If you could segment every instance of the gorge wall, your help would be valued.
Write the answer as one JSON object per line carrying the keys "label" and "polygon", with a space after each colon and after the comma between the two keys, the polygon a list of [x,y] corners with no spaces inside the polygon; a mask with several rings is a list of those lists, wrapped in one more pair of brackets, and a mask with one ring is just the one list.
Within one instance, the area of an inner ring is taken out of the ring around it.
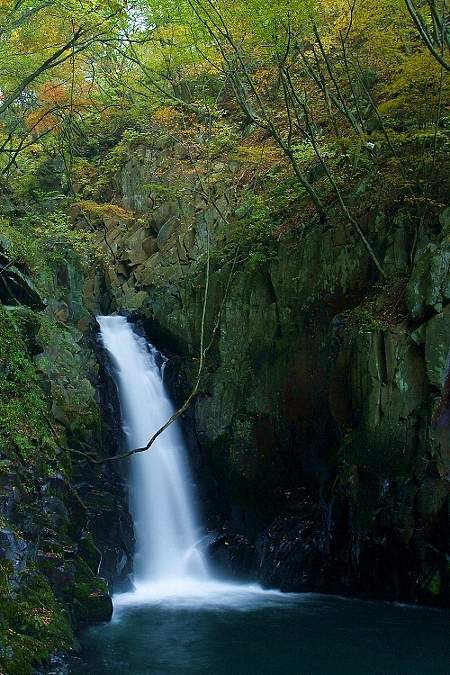
{"label": "gorge wall", "polygon": [[378,0],[276,3],[190,0],[186,2],[76,2],[0,1],[0,176],[0,674],[27,675],[77,646],[76,634],[85,625],[112,617],[112,593],[130,585],[134,541],[127,501],[127,462],[109,462],[121,446],[120,412],[109,364],[98,345],[95,314],[128,314],[167,358],[164,374],[174,400],[181,405],[194,390],[192,403],[182,417],[207,531],[203,542],[214,565],[229,577],[253,580],[288,591],[318,591],[444,606],[450,606],[450,194],[450,37],[444,2]]}
{"label": "gorge wall", "polygon": [[[91,622],[109,620],[112,614],[111,591],[127,586],[132,562],[133,536],[125,483],[113,467],[86,461],[86,454],[101,459],[116,451],[114,436],[100,412],[101,395],[108,386],[108,378],[98,364],[93,312],[98,309],[100,283],[86,279],[79,255],[68,245],[54,257],[50,245],[40,258],[39,271],[34,273],[22,262],[13,241],[4,236],[0,240],[0,639],[0,671],[13,675],[25,675],[50,658],[56,660],[74,645],[74,631]],[[106,397],[114,402],[114,391]]]}
{"label": "gorge wall", "polygon": [[449,604],[448,363],[450,344],[448,210],[429,228],[418,229],[399,207],[385,210],[371,200],[370,189],[364,196],[363,219],[390,280],[382,284],[366,250],[352,228],[336,214],[332,225],[307,221],[278,234],[273,251],[255,258],[232,239],[232,223],[239,220],[240,195],[228,186],[240,163],[220,162],[212,170],[219,175],[207,197],[167,197],[164,188],[189,179],[189,153],[181,144],[135,142],[116,180],[121,207],[96,214],[102,237],[115,260],[108,273],[108,287],[114,310],[132,312],[143,321],[150,339],[169,355],[168,380],[180,404],[189,392],[197,372],[209,250],[209,271],[204,342],[208,349],[199,394],[185,420],[212,530],[211,551],[217,563],[240,577],[247,575],[285,590],[330,591],[418,602]]}
{"label": "gorge wall", "polygon": [[[79,198],[70,209],[73,231],[63,230],[32,258],[32,237],[8,225],[1,240],[0,265],[1,330],[0,589],[1,664],[7,673],[32,673],[33,667],[74,646],[74,630],[112,616],[111,592],[126,588],[132,571],[133,529],[127,505],[126,467],[100,461],[117,453],[121,440],[116,392],[97,339],[94,314],[117,311],[131,314],[168,358],[164,376],[176,402],[183,403],[197,378],[202,339],[206,354],[198,393],[183,420],[208,531],[205,543],[213,563],[230,577],[255,579],[287,591],[322,591],[440,605],[449,604],[449,487],[450,215],[444,208],[431,227],[419,227],[400,204],[385,207],[367,193],[350,195],[362,204],[361,217],[389,279],[382,283],[366,247],[337,210],[325,223],[295,211],[295,222],[279,230],[249,246],[248,204],[234,182],[243,164],[223,156],[214,163],[206,191],[193,169],[190,150],[155,131],[154,135],[134,136],[120,150],[121,161],[101,201],[82,200],[84,187],[75,185]],[[83,261],[86,220],[93,231],[100,257]]]}

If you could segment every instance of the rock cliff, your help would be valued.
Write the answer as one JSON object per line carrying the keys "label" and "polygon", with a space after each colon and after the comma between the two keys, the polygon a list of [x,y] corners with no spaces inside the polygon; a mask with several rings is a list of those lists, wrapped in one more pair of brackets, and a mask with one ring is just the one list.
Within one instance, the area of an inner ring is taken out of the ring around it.
{"label": "rock cliff", "polygon": [[0,251],[0,482],[0,671],[12,674],[25,675],[49,657],[74,646],[74,630],[88,623],[108,620],[112,613],[111,590],[127,583],[131,567],[133,541],[124,480],[110,467],[86,462],[86,453],[100,458],[114,452],[114,440],[101,418],[99,405],[103,379],[97,363],[92,311],[97,300],[85,278],[77,255],[69,248],[53,259],[42,261],[35,275],[20,259],[11,241],[3,237]]}
{"label": "rock cliff", "polygon": [[222,182],[216,181],[208,199],[202,196],[188,200],[160,196],[166,186],[186,179],[188,158],[181,145],[135,145],[117,180],[127,218],[102,216],[102,229],[115,262],[109,273],[108,285],[115,310],[131,311],[144,320],[149,337],[170,355],[174,395],[181,403],[195,376],[200,346],[203,303],[207,284],[205,344],[208,350],[200,393],[186,421],[208,511],[221,513],[212,551],[217,561],[238,575],[249,574],[286,590],[321,590],[422,602],[449,603],[449,512],[448,361],[450,345],[448,212],[443,212],[431,230],[418,232],[399,207],[388,212],[371,203],[369,194],[362,216],[390,280],[382,284],[363,244],[337,213],[333,223],[305,222],[280,233],[269,255],[254,259],[232,241],[229,225],[239,219],[240,195],[231,191],[224,176],[236,171],[236,162],[216,167]]}

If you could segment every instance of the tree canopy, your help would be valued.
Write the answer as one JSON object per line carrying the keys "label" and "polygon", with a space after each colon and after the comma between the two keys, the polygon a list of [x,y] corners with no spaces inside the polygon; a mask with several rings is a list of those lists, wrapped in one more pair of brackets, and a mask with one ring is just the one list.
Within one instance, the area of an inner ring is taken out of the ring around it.
{"label": "tree canopy", "polygon": [[[91,187],[99,163],[125,133],[148,133],[157,128],[198,146],[200,135],[207,132],[221,146],[253,165],[254,172],[273,172],[274,163],[294,181],[295,198],[305,213],[316,213],[323,221],[334,207],[352,226],[365,244],[381,274],[383,270],[359,222],[357,202],[346,195],[368,183],[391,183],[391,198],[415,200],[419,221],[439,209],[445,193],[441,172],[435,170],[448,161],[450,27],[448,0],[283,0],[274,4],[255,0],[101,0],[1,0],[0,5],[0,172],[3,190],[21,196],[33,193],[33,180],[51,165],[61,167],[59,188],[69,201],[86,195],[100,201],[110,199],[109,191]],[[256,161],[263,146],[265,159]]]}

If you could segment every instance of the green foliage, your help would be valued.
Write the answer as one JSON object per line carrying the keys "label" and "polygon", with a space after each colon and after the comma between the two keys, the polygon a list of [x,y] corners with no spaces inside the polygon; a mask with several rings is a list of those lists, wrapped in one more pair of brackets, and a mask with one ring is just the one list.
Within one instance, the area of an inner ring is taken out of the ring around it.
{"label": "green foliage", "polygon": [[244,252],[248,252],[250,262],[254,264],[265,261],[275,255],[275,241],[273,237],[274,223],[272,219],[272,215],[269,207],[261,196],[256,194],[249,194],[236,211],[236,215],[237,223],[234,235],[236,242]]}
{"label": "green foliage", "polygon": [[[383,331],[387,330],[404,319],[404,315],[405,309],[404,305],[405,279],[400,277],[394,278],[385,283],[375,284],[365,299],[356,307],[343,313],[343,316],[346,322],[347,330],[354,335]],[[404,213],[401,217],[405,217]]]}
{"label": "green foliage", "polygon": [[0,305],[0,451],[3,457],[18,458],[25,462],[43,461],[50,462],[54,459],[56,447],[45,419],[48,414],[48,403],[39,382],[35,367],[14,317]]}
{"label": "green foliage", "polygon": [[386,329],[387,327],[380,318],[375,301],[373,300],[368,300],[363,304],[352,310],[346,313],[347,323],[347,327],[350,327],[350,330],[356,334],[361,334],[382,331]]}
{"label": "green foliage", "polygon": [[[248,262],[255,265],[276,259],[279,239],[284,233],[299,226],[304,226],[309,222],[310,216],[306,211],[302,213],[301,206],[304,202],[306,195],[300,184],[285,172],[276,168],[266,173],[263,189],[243,191],[239,205],[234,214],[231,240],[234,250],[238,245],[243,257],[248,256]],[[301,221],[296,214],[302,215]]]}
{"label": "green foliage", "polygon": [[92,263],[96,254],[95,240],[91,232],[81,229],[74,229],[69,220],[67,213],[61,210],[56,210],[44,216],[33,212],[19,219],[13,225],[6,217],[0,225],[2,234],[11,242],[10,252],[15,261],[25,265],[36,274],[44,272],[46,268],[55,269],[56,266],[70,257],[74,262],[82,267],[86,267]]}
{"label": "green foliage", "polygon": [[12,580],[12,567],[10,563],[4,561],[0,562],[0,668],[10,675],[30,675],[34,670],[33,666],[43,662],[48,656],[57,651],[70,648],[73,641],[73,637],[68,615],[64,609],[56,600],[45,578],[37,570],[30,569],[23,575],[22,582],[18,590]]}
{"label": "green foliage", "polygon": [[[85,156],[79,156],[75,158],[72,168],[72,180],[77,192],[77,197],[83,200],[100,203],[107,202],[114,192],[120,178],[120,172],[139,147],[151,147],[154,139],[150,133],[137,129],[133,126],[124,127],[117,137],[109,127],[102,128],[104,148],[95,147],[93,154],[90,148],[83,148],[83,152],[93,156],[90,160]],[[128,125],[134,123],[128,119]],[[159,137],[159,143],[163,138]]]}
{"label": "green foliage", "polygon": [[222,122],[221,124],[216,127],[208,146],[207,150],[210,157],[219,157],[225,154],[228,155],[232,154],[235,150],[240,140],[236,128],[231,124]]}

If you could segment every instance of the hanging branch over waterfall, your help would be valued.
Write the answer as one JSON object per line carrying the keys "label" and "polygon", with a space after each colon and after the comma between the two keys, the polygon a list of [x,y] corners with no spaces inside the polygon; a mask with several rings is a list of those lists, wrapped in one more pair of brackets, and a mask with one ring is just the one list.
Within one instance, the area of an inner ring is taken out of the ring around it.
{"label": "hanging branch over waterfall", "polygon": [[219,326],[222,313],[228,294],[235,269],[239,253],[239,248],[236,249],[235,255],[231,267],[224,295],[220,306],[217,315],[209,343],[205,347],[205,337],[206,315],[210,283],[210,239],[208,230],[207,235],[207,259],[206,268],[205,291],[202,312],[200,342],[200,354],[199,365],[193,389],[183,404],[153,435],[145,446],[131,450],[115,456],[98,460],[91,455],[77,451],[73,451],[79,455],[81,454],[93,464],[104,464],[112,461],[123,460],[147,451],[151,448],[160,435],[188,410],[192,402],[198,393],[205,362],[205,358],[212,345]]}
{"label": "hanging branch over waterfall", "polygon": [[[176,412],[154,433],[145,446],[138,448],[110,457],[99,459],[89,453],[67,447],[63,447],[62,449],[88,461],[90,464],[100,465],[115,461],[127,459],[137,454],[143,453],[151,449],[151,448],[162,433],[168,429],[175,421],[185,413],[198,393],[205,362],[205,358],[212,345],[219,326],[222,314],[231,284],[238,258],[239,250],[237,247],[231,267],[223,298],[219,308],[212,332],[211,338],[207,345],[205,345],[205,338],[206,316],[210,284],[210,239],[208,230],[207,235],[207,252],[205,288],[202,310],[200,341],[200,353],[199,364],[193,388],[186,400]],[[45,419],[55,437],[60,441],[59,434],[46,416]]]}
{"label": "hanging branch over waterfall", "polygon": [[180,416],[186,412],[198,392],[204,365],[206,352],[205,347],[205,334],[206,314],[209,291],[210,279],[210,242],[209,231],[207,231],[207,255],[206,270],[205,289],[202,312],[200,340],[200,354],[199,365],[193,389],[181,407],[167,420],[165,424],[156,431],[145,446],[128,451],[122,454],[100,460],[90,460],[96,464],[102,464],[107,462],[126,459],[134,455],[145,452],[150,449],[161,434],[177,420]]}

